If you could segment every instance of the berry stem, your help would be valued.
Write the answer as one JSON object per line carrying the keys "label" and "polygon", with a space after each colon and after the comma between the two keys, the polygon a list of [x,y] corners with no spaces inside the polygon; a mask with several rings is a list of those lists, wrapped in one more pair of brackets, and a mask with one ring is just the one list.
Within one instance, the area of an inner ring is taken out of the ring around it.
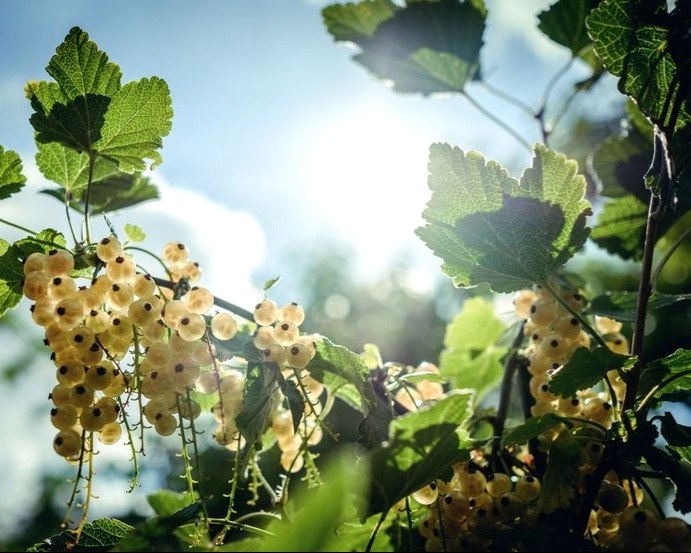
{"label": "berry stem", "polygon": [[525,321],[523,321],[512,343],[510,353],[507,357],[504,364],[504,371],[500,391],[500,399],[496,416],[493,423],[493,431],[494,437],[491,456],[494,463],[497,460],[501,446],[501,440],[508,414],[513,383],[516,372],[522,362],[523,358],[517,354],[524,337],[524,329]]}

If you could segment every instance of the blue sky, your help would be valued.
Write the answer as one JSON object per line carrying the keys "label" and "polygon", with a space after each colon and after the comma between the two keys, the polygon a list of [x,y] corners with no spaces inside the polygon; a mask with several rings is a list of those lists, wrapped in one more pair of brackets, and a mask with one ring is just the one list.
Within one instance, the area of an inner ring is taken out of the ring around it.
{"label": "blue sky", "polygon": [[[429,195],[426,183],[427,147],[434,141],[447,141],[466,149],[477,149],[517,172],[530,162],[527,152],[459,97],[432,98],[394,93],[350,59],[355,50],[335,44],[322,23],[321,8],[330,2],[315,0],[245,0],[192,2],[173,0],[99,2],[33,0],[4,2],[0,30],[0,146],[18,151],[29,164],[34,152],[29,106],[22,89],[28,79],[49,79],[44,67],[72,25],[78,25],[123,69],[123,82],[156,75],[166,80],[171,90],[174,113],[172,132],[165,138],[157,176],[174,188],[196,192],[213,204],[256,218],[261,236],[238,235],[225,237],[230,250],[243,250],[242,241],[257,239],[261,259],[237,260],[252,270],[251,280],[260,285],[269,277],[285,276],[284,292],[293,293],[290,267],[285,266],[286,254],[295,250],[308,251],[310,242],[330,236],[346,242],[355,253],[355,264],[364,275],[385,269],[388,255],[406,251],[423,271],[438,272],[439,262],[413,233]],[[490,0],[484,69],[491,82],[534,104],[547,79],[569,56],[535,31],[535,15],[550,4],[544,0],[513,2]],[[527,131],[528,142],[539,139],[530,118],[486,95],[478,94],[488,108],[497,112],[501,118]],[[208,216],[175,205],[167,210],[194,220],[199,232]],[[154,240],[164,241],[161,230],[143,227]],[[131,222],[125,213],[115,223]],[[532,68],[528,79],[524,67]]]}
{"label": "blue sky", "polygon": [[[141,225],[153,250],[172,239],[186,242],[204,270],[203,284],[224,298],[248,307],[266,278],[284,277],[275,292],[279,301],[299,300],[286,254],[299,251],[309,255],[311,243],[330,236],[344,242],[354,251],[356,268],[365,276],[385,269],[388,256],[407,251],[413,268],[428,276],[438,276],[440,263],[413,233],[429,196],[426,180],[427,149],[430,143],[444,140],[467,150],[475,149],[507,166],[515,176],[529,163],[529,156],[513,139],[459,98],[430,98],[395,94],[350,59],[354,50],[335,44],[322,23],[321,8],[329,2],[300,0],[164,1],[10,0],[2,3],[0,26],[0,145],[22,155],[30,181],[24,192],[0,204],[0,216],[35,229],[59,225],[47,217],[61,212],[56,201],[30,193],[45,185],[31,163],[35,150],[23,88],[28,79],[46,80],[45,66],[72,26],[81,26],[123,71],[123,82],[156,75],[166,80],[171,90],[174,113],[172,132],[163,140],[163,164],[155,171],[163,199],[113,217],[116,229],[131,221]],[[549,0],[486,0],[490,12],[482,65],[491,83],[536,106],[547,79],[568,60],[568,52],[551,44],[535,30],[535,15],[550,4]],[[38,425],[3,402],[0,417],[16,431],[3,439],[10,455],[3,460],[14,478],[3,480],[0,496],[13,498],[13,506],[0,501],[0,517],[10,528],[33,476],[46,458],[61,464],[50,448],[52,432],[44,417]],[[525,132],[529,143],[539,140],[533,121],[513,108],[478,91],[476,96],[503,120]],[[44,412],[46,392],[27,379],[17,397]],[[2,226],[0,236],[11,239],[13,231]],[[102,497],[121,498],[123,494],[102,492]]]}

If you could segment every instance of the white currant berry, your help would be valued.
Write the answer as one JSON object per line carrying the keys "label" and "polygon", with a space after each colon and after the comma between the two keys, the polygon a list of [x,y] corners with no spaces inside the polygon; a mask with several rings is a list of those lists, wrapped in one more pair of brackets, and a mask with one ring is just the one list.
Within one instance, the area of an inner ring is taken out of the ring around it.
{"label": "white currant berry", "polygon": [[122,435],[122,428],[119,422],[112,422],[104,425],[98,433],[98,439],[105,445],[112,445],[118,442]]}
{"label": "white currant berry", "polygon": [[278,315],[278,305],[272,300],[265,298],[255,306],[253,313],[254,320],[258,325],[265,326],[273,325],[277,321]]}
{"label": "white currant berry", "polygon": [[123,249],[121,242],[113,235],[101,239],[96,247],[96,255],[102,262],[106,263],[118,256],[122,255]]}
{"label": "white currant berry", "polygon": [[304,309],[296,302],[291,302],[291,303],[284,305],[279,309],[278,316],[279,321],[291,322],[297,326],[300,326],[304,322],[305,316]]}
{"label": "white currant berry", "polygon": [[74,257],[68,250],[56,250],[58,249],[49,251],[47,258],[46,257],[45,270],[52,276],[68,276],[74,269]]}
{"label": "white currant berry", "polygon": [[25,276],[34,271],[45,271],[47,264],[47,255],[42,252],[33,252],[27,256],[23,264],[23,272]]}
{"label": "white currant berry", "polygon": [[222,313],[217,313],[212,317],[210,325],[211,331],[215,338],[223,341],[232,339],[238,333],[238,324],[234,317],[228,313],[220,312]]}
{"label": "white currant berry", "polygon": [[206,312],[210,310],[214,303],[214,297],[209,290],[203,287],[199,287],[195,286],[188,291],[183,298],[183,301],[189,311],[201,315],[205,314]]}
{"label": "white currant berry", "polygon": [[53,443],[53,448],[57,454],[68,459],[75,458],[81,453],[82,443],[81,435],[72,429],[65,429],[58,432],[54,438]]}
{"label": "white currant berry", "polygon": [[186,262],[189,256],[189,252],[185,245],[179,242],[169,242],[164,245],[162,252],[162,258],[165,263],[169,265],[180,265]]}

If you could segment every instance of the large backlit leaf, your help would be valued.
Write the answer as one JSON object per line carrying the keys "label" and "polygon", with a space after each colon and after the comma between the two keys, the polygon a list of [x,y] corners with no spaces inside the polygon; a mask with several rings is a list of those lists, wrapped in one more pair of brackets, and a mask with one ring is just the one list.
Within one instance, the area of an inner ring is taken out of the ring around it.
{"label": "large backlit leaf", "polygon": [[26,179],[22,172],[22,164],[21,159],[16,152],[9,150],[5,151],[0,145],[0,200],[7,198],[18,191],[24,186]]}
{"label": "large backlit leaf", "polygon": [[[656,123],[664,124],[667,97],[674,89],[676,78],[687,79],[688,49],[683,44],[683,29],[677,28],[689,23],[679,19],[683,16],[678,12],[674,18],[667,13],[667,0],[605,0],[586,18],[589,32],[594,41],[595,51],[603,59],[606,69],[620,78],[618,84],[620,91],[634,98],[643,112]],[[689,108],[682,106],[677,124],[682,125],[689,121]]]}
{"label": "large backlit leaf", "polygon": [[89,35],[77,27],[72,27],[62,44],[58,46],[46,69],[56,82],[31,82],[27,84],[26,93],[35,111],[30,120],[37,133],[36,138],[38,142],[58,141],[79,151],[90,151],[95,141],[99,139],[105,115],[112,97],[120,87],[121,72],[119,67],[108,60],[108,56],[98,49],[97,45],[89,39]]}
{"label": "large backlit leaf", "polygon": [[161,163],[162,159],[158,151],[162,144],[162,138],[170,132],[173,113],[169,88],[164,80],[156,77],[126,84],[114,95],[106,115],[100,138],[94,145],[95,150],[105,157],[117,161],[121,170],[127,172],[146,169],[145,159],[153,160],[152,168]]}
{"label": "large backlit leaf", "polygon": [[483,298],[478,297],[466,300],[462,308],[447,327],[444,339],[444,348],[440,354],[439,365],[440,373],[455,388],[471,388],[476,390],[476,401],[480,402],[484,395],[498,383],[503,372],[501,361],[508,349],[495,345],[505,330],[505,326],[497,315],[491,303]]}
{"label": "large backlit leaf", "polygon": [[[121,87],[121,71],[80,28],[74,26],[56,52],[46,69],[55,82],[32,81],[27,84],[25,92],[34,110],[30,120],[36,132],[36,140],[40,143],[56,142],[90,156],[101,155],[117,163],[121,171],[130,172],[146,169],[145,160],[152,160],[154,166],[162,161],[158,151],[162,144],[162,137],[170,133],[172,113],[170,95],[166,82],[157,77],[131,82]],[[73,160],[67,178],[80,174]]]}
{"label": "large backlit leaf", "polygon": [[487,12],[483,0],[452,0],[438,1],[420,0],[394,10],[389,2],[367,3],[325,8],[324,13],[327,27],[337,41],[352,41],[362,50],[352,58],[365,67],[377,77],[393,84],[394,89],[400,92],[429,94],[437,92],[461,92],[468,81],[478,77],[480,72],[480,55]]}
{"label": "large backlit leaf", "polygon": [[369,512],[373,513],[385,510],[407,495],[435,480],[443,470],[455,462],[468,458],[472,442],[464,426],[471,415],[474,399],[472,390],[453,390],[436,402],[417,411],[406,414],[393,420],[390,429],[390,439],[386,446],[373,451],[370,457],[372,475]]}
{"label": "large backlit leaf", "polygon": [[544,282],[581,248],[588,236],[586,220],[591,213],[590,203],[584,199],[585,179],[577,173],[577,163],[541,145],[535,147],[533,165],[524,172],[519,182],[509,176],[506,170],[494,161],[487,162],[478,152],[465,152],[445,144],[433,144],[430,149],[429,180],[432,197],[422,215],[428,223],[415,232],[443,261],[442,270],[452,278],[457,286],[473,286],[486,281],[496,292],[511,292]]}

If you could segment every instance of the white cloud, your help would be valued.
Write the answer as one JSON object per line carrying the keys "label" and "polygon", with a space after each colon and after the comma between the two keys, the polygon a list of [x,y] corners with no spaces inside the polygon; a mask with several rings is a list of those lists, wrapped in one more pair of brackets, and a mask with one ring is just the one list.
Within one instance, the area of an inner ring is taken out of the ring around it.
{"label": "white cloud", "polygon": [[[158,255],[167,241],[179,241],[187,244],[192,259],[199,262],[202,268],[202,277],[198,285],[207,287],[217,296],[250,310],[261,295],[261,290],[252,282],[252,274],[262,260],[265,250],[264,232],[253,215],[235,211],[196,192],[171,185],[158,173],[153,178],[160,190],[160,199],[111,215],[111,221],[118,233],[122,233],[124,223],[140,225],[148,236],[142,246]],[[0,532],[7,537],[20,528],[22,520],[37,500],[39,474],[44,472],[54,473],[64,467],[65,462],[52,451],[52,440],[55,433],[48,416],[50,405],[46,399],[53,385],[53,370],[47,355],[33,359],[31,366],[27,366],[15,385],[0,383],[0,427],[5,453],[0,459],[0,470],[6,477],[0,480]],[[50,227],[65,233],[70,243],[64,210],[55,199],[37,192],[51,185],[42,176],[28,154],[22,156],[28,183],[21,192],[2,202],[1,218],[35,231]],[[141,495],[136,498],[125,493],[125,485],[119,481],[100,489],[96,512],[127,510],[123,502],[141,503]],[[25,299],[18,307],[18,314],[30,332],[25,338],[31,344],[31,333],[35,332],[35,345],[40,345],[42,336],[38,328],[34,327],[28,314],[28,303]],[[12,330],[0,326],[0,347],[6,351],[25,346],[24,342],[17,345],[17,337]],[[0,237],[10,242],[27,236],[27,232],[0,223]],[[145,254],[135,251],[137,260],[157,276],[162,276],[159,263]],[[101,217],[94,217],[92,229],[92,240],[96,240],[110,232]],[[78,224],[80,217],[75,217],[74,222]]]}

